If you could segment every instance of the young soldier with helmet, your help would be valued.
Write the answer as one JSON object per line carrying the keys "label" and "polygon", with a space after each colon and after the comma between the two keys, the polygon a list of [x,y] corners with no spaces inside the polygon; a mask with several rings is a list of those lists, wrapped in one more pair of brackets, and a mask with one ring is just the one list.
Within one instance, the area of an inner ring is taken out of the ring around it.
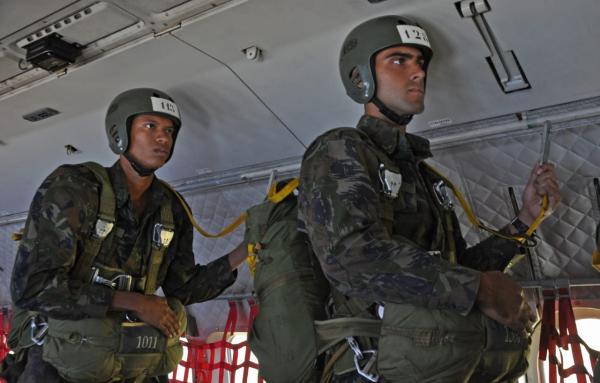
{"label": "young soldier with helmet", "polygon": [[[423,112],[427,69],[433,54],[427,34],[418,24],[404,17],[384,16],[364,22],[350,32],[343,44],[340,55],[340,69],[342,81],[349,96],[364,106],[365,111],[356,128],[340,128],[327,132],[315,140],[304,155],[300,180],[299,213],[300,228],[306,231],[334,292],[334,318],[381,319],[376,336],[365,336],[370,329],[357,327],[355,336],[348,336],[335,353],[334,382],[482,382],[513,381],[526,371],[529,337],[535,317],[523,295],[523,290],[508,276],[502,273],[518,250],[518,243],[509,239],[493,236],[467,249],[455,214],[448,208],[443,193],[435,190],[441,179],[422,162],[431,156],[428,140],[405,131],[413,115]],[[548,195],[550,209],[559,202],[560,192],[553,165],[545,164],[534,167],[523,194],[523,207],[517,217],[501,231],[508,236],[525,233],[540,213],[542,196]]]}
{"label": "young soldier with helmet", "polygon": [[[111,102],[106,115],[106,132],[111,150],[120,157],[115,164],[107,169],[93,163],[60,166],[46,178],[35,194],[15,261],[11,283],[11,292],[15,310],[9,342],[17,356],[12,369],[25,368],[18,379],[18,383],[49,382],[154,382],[174,368],[182,356],[178,337],[185,330],[186,318],[183,306],[215,297],[235,281],[237,268],[247,255],[245,246],[240,245],[232,252],[204,266],[195,264],[192,246],[193,237],[192,226],[174,191],[164,185],[153,173],[170,159],[181,125],[179,110],[172,98],[160,90],[141,88],[124,91]],[[154,294],[161,286],[166,298]]]}

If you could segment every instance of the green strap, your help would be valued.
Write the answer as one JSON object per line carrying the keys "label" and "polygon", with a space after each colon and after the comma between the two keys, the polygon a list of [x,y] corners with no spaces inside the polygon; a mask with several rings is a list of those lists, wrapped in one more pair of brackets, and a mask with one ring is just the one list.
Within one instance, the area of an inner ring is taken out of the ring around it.
{"label": "green strap", "polygon": [[318,353],[320,354],[339,342],[345,340],[348,336],[359,337],[379,338],[381,330],[381,320],[377,319],[362,318],[356,317],[349,317],[347,318],[338,318],[321,321],[314,321],[315,330],[317,334],[318,344]]}
{"label": "green strap", "polygon": [[109,222],[115,222],[116,201],[114,192],[106,168],[95,162],[87,162],[82,164],[84,166],[94,173],[94,174],[102,186],[101,190],[100,203],[98,211],[98,217]]}
{"label": "green strap", "polygon": [[101,190],[98,213],[98,218],[93,229],[93,234],[89,236],[85,243],[83,251],[76,261],[72,274],[75,279],[83,280],[87,282],[93,262],[100,250],[103,241],[110,232],[115,221],[116,200],[112,186],[107,172],[105,168],[99,164],[92,162],[88,162],[81,164],[92,172],[101,184]]}
{"label": "green strap", "polygon": [[[157,288],[157,282],[159,270],[165,253],[173,235],[175,230],[172,208],[172,199],[167,197],[161,206],[161,215],[159,224],[155,224],[153,228],[152,249],[148,267],[148,271],[146,274],[146,284],[144,290],[144,294],[153,294]],[[165,193],[170,193],[167,189]]]}

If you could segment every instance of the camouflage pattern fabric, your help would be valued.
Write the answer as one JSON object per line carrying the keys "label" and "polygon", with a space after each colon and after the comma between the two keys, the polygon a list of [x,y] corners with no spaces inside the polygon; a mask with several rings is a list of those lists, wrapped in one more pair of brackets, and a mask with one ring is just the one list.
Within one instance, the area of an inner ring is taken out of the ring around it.
{"label": "camouflage pattern fabric", "polygon": [[[104,318],[112,300],[113,290],[107,287],[72,280],[69,274],[97,218],[100,185],[90,170],[78,165],[62,165],[46,178],[35,194],[26,223],[24,236],[17,253],[11,281],[11,291],[13,303],[20,308],[40,312],[54,318],[74,320],[93,317]],[[111,233],[104,242],[96,261],[110,268],[121,269],[137,278],[145,275],[150,254],[153,224],[159,221],[161,204],[168,192],[156,178],[147,192],[150,196],[143,216],[136,218],[126,185],[124,173],[117,161],[108,171],[115,194],[117,210],[117,221]],[[210,299],[218,295],[235,281],[236,273],[232,272],[226,255],[204,266],[196,265],[192,248],[193,234],[191,225],[182,207],[176,198],[172,198],[175,234],[166,252],[158,274],[157,285],[161,286],[166,296],[175,297],[185,305]],[[140,251],[132,254],[137,240]]]}
{"label": "camouflage pattern fabric", "polygon": [[[447,246],[440,207],[434,200],[431,175],[425,173],[420,163],[431,155],[428,141],[420,137],[405,133],[384,121],[363,115],[356,129],[348,128],[333,129],[315,140],[304,155],[301,171],[299,205],[299,228],[306,232],[331,284],[343,294],[373,302],[407,303],[427,308],[449,310],[465,315],[473,308],[479,284],[480,271],[503,270],[519,249],[512,241],[491,237],[468,249],[460,233],[457,217],[453,214],[458,265],[449,262],[446,257]],[[383,187],[384,171],[402,175],[397,197],[385,195]],[[438,256],[430,251],[439,251]]]}

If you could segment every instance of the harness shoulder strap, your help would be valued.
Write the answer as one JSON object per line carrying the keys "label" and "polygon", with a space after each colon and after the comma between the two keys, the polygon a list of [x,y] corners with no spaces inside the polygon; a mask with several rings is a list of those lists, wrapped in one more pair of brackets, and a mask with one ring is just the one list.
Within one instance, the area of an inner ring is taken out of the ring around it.
{"label": "harness shoulder strap", "polygon": [[78,258],[75,264],[72,274],[75,279],[87,281],[91,268],[93,262],[100,250],[103,241],[112,230],[115,220],[116,201],[113,189],[106,169],[102,166],[94,162],[88,162],[81,164],[93,173],[101,185],[99,204],[97,219],[92,232],[85,244],[82,254]]}
{"label": "harness shoulder strap", "polygon": [[440,213],[440,217],[442,220],[442,225],[445,236],[445,252],[448,260],[452,263],[457,264],[457,256],[454,219],[453,214],[453,204],[449,198],[447,191],[442,187],[446,186],[451,189],[452,185],[446,184],[446,179],[440,177],[440,173],[432,170],[433,168],[424,161],[420,161],[419,165],[419,170],[429,187],[432,188],[435,195],[434,202]]}
{"label": "harness shoulder strap", "polygon": [[[175,228],[172,209],[172,198],[166,198],[161,205],[160,222],[155,224],[153,228],[152,239],[152,248],[148,268],[146,275],[146,282],[144,290],[144,294],[152,294],[156,291],[158,275],[165,253],[174,235],[174,230]],[[166,191],[167,195],[171,195],[168,189]]]}

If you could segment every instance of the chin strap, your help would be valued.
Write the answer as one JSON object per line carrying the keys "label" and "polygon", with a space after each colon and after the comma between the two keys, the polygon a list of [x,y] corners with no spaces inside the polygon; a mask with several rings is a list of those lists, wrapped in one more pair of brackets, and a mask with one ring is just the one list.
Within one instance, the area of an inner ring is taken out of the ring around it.
{"label": "chin strap", "polygon": [[156,168],[147,168],[142,165],[138,162],[127,152],[125,153],[124,154],[125,158],[129,161],[133,169],[142,177],[146,177],[152,175],[158,169]]}
{"label": "chin strap", "polygon": [[399,125],[405,126],[412,120],[413,116],[410,114],[400,115],[395,112],[389,108],[379,100],[376,95],[372,100],[372,101],[382,114],[393,122]]}

